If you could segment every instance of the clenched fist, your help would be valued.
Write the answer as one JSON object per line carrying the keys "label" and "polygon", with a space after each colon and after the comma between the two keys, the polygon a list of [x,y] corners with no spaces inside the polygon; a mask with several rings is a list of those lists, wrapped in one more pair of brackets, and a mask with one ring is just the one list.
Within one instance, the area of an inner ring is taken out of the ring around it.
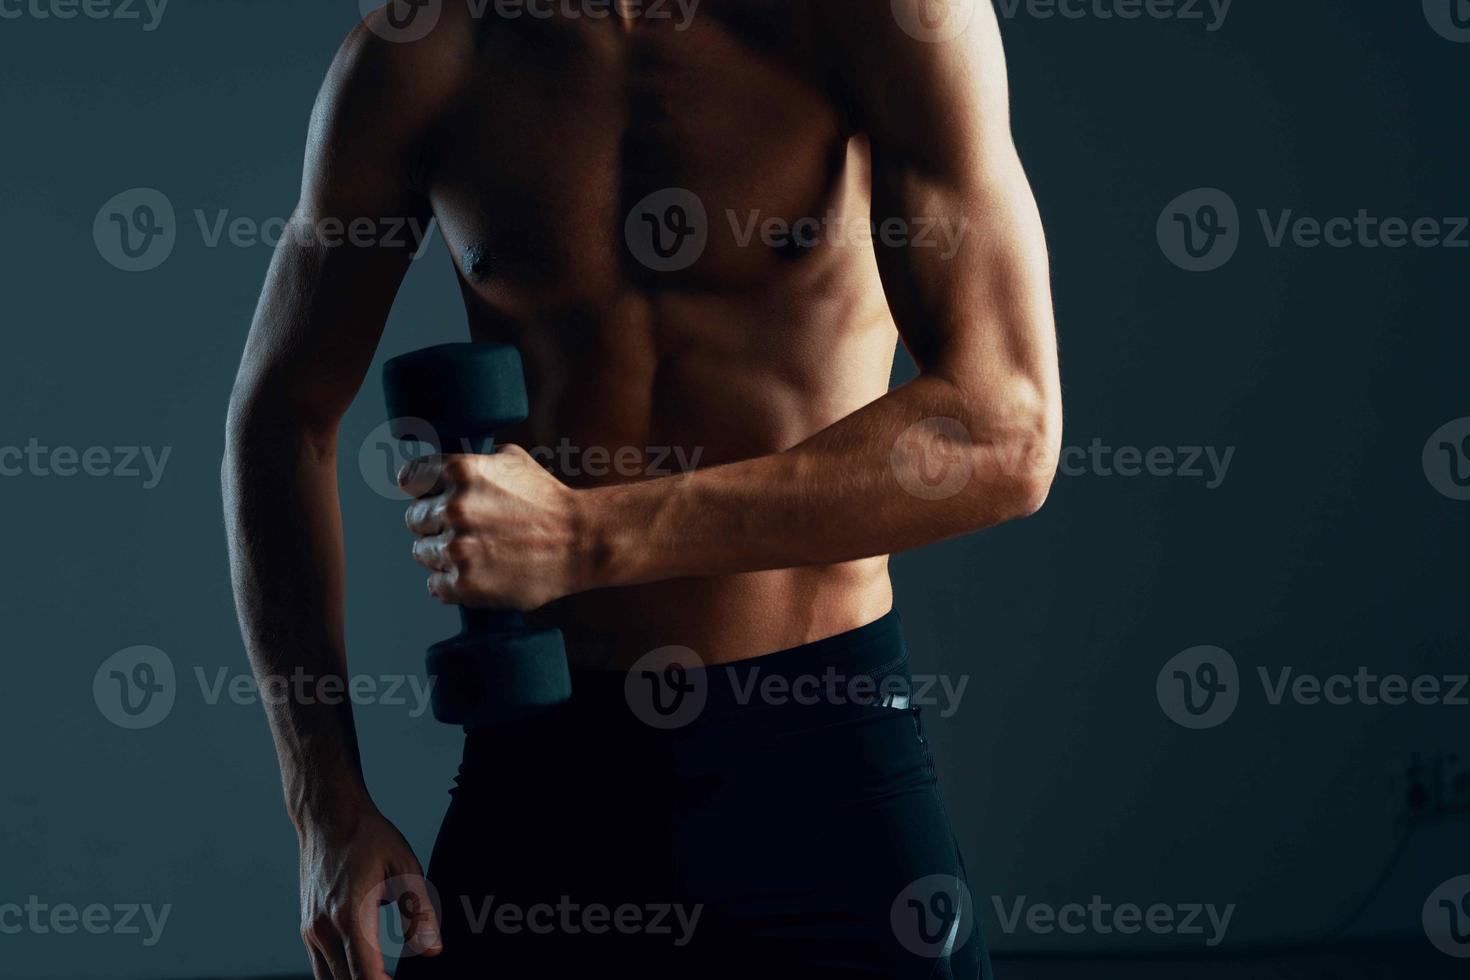
{"label": "clenched fist", "polygon": [[589,554],[587,524],[578,491],[564,485],[518,446],[504,445],[491,455],[434,455],[408,462],[398,475],[400,487],[416,499],[407,509],[406,526],[417,535],[412,551],[415,560],[429,570],[428,591],[444,603],[473,607],[529,611],[588,587]]}

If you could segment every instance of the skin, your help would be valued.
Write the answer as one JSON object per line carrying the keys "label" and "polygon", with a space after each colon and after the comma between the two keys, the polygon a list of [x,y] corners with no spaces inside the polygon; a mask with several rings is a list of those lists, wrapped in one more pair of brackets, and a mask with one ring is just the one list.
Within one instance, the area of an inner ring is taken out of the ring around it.
{"label": "skin", "polygon": [[[516,344],[526,363],[532,416],[493,457],[435,456],[404,468],[413,553],[441,602],[525,610],[564,630],[575,663],[619,668],[659,645],[687,645],[710,664],[757,656],[865,625],[891,608],[887,555],[1034,513],[1049,490],[1061,441],[1060,395],[1043,231],[1010,135],[1003,54],[991,5],[977,2],[965,32],[940,44],[906,34],[888,0],[704,0],[690,22],[639,17],[637,4],[612,17],[478,17],[451,1],[429,35],[411,43],[384,40],[382,12],[346,40],[313,111],[303,186],[291,228],[307,233],[331,220],[438,220],[454,259],[473,339]],[[224,485],[237,604],[256,675],[345,676],[342,532],[336,485],[338,424],[362,384],[411,254],[400,242],[325,244],[321,235],[286,236],[269,271],[231,402]],[[268,705],[289,812],[300,834],[303,934],[318,978],[383,977],[375,936],[377,903],[399,901],[413,945],[431,955],[441,946],[416,857],[365,789],[349,704]],[[622,234],[628,212],[647,195],[672,186],[694,191],[708,212],[708,247],[690,268],[661,273],[639,263]],[[751,214],[788,221],[834,213],[841,231],[800,245],[739,236]],[[914,237],[943,222],[956,244],[860,240],[869,220],[901,219]],[[920,370],[914,381],[888,391],[895,344],[902,339]],[[565,438],[581,455],[555,474],[522,447],[557,447]],[[700,467],[671,475],[652,474],[653,446],[679,450]],[[911,23],[934,12],[926,0],[899,0]],[[611,474],[590,476],[597,449],[621,461]]]}

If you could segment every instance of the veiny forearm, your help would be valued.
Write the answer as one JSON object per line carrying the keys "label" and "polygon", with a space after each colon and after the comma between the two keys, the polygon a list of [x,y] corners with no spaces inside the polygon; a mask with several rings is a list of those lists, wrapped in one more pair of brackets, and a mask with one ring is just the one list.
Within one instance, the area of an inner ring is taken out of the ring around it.
{"label": "veiny forearm", "polygon": [[[839,562],[898,552],[962,534],[1034,512],[1044,499],[1054,473],[1060,436],[1059,411],[1043,392],[1022,381],[995,386],[982,401],[945,378],[930,373],[894,391],[785,452],[644,483],[586,491],[586,522],[594,550],[592,587],[627,585],[673,578],[707,576]],[[937,487],[914,482],[925,465],[947,474]]]}
{"label": "veiny forearm", "polygon": [[[326,676],[347,679],[343,621],[344,560],[335,467],[335,434],[314,434],[269,409],[237,405],[232,412],[223,476],[226,519],[237,608],[252,667],[263,688],[273,678],[290,678],[299,671],[312,685]],[[277,750],[288,811],[296,825],[325,819],[356,806],[365,796],[350,701],[301,703],[288,697],[263,699]],[[293,684],[278,689],[294,693]]]}

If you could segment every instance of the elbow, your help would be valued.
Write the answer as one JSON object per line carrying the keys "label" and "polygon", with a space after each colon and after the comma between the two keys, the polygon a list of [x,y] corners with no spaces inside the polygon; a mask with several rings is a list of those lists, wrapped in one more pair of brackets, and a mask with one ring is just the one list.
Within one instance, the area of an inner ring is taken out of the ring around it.
{"label": "elbow", "polygon": [[1040,511],[1048,499],[1055,479],[1057,454],[1048,441],[1020,440],[1009,445],[995,444],[989,450],[1012,461],[1000,473],[992,469],[992,478],[984,482],[982,493],[985,498],[984,513],[976,516],[980,527],[1031,517]]}
{"label": "elbow", "polygon": [[1009,519],[1014,520],[1033,516],[1041,510],[1049,497],[1054,480],[1055,466],[1048,474],[1036,473],[1018,481],[1010,494],[1010,510]]}
{"label": "elbow", "polygon": [[335,458],[339,415],[332,417],[306,410],[292,399],[261,385],[237,386],[231,396],[224,427],[224,447],[221,475],[227,486],[254,459],[285,453],[331,464]]}
{"label": "elbow", "polygon": [[1038,513],[1048,500],[1057,474],[1061,448],[1061,407],[1051,399],[1027,399],[1026,408],[1009,413],[1000,423],[980,426],[980,430],[992,433],[974,446],[978,456],[976,465],[987,478],[980,481],[984,515],[979,515],[982,526],[1030,517]]}

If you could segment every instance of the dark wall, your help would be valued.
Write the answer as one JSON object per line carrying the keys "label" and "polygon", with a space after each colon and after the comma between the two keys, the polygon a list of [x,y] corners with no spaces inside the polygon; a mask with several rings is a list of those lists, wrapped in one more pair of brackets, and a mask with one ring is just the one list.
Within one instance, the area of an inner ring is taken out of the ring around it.
{"label": "dark wall", "polygon": [[[1423,900],[1446,878],[1470,872],[1465,836],[1404,821],[1410,757],[1470,749],[1464,704],[1372,704],[1356,689],[1345,704],[1273,703],[1257,674],[1465,674],[1467,493],[1454,480],[1470,458],[1445,452],[1470,433],[1466,384],[1470,45],[1435,32],[1436,3],[1236,2],[1225,17],[1101,19],[1090,1],[1079,19],[1001,0],[1018,137],[1050,235],[1067,404],[1066,469],[1039,517],[895,560],[896,587],[918,670],[969,682],[957,711],[931,721],[947,794],[994,947],[1016,950],[1201,948],[1203,936],[1004,929],[995,910],[1042,903],[1235,904],[1225,945],[1308,940],[1353,919],[1359,930],[1416,933]],[[294,200],[307,112],[334,48],[358,16],[351,1],[218,0],[168,6],[151,31],[143,20],[0,18],[0,205],[5,349],[0,356],[0,446],[90,449],[97,476],[64,476],[66,453],[0,479],[9,558],[0,572],[7,636],[0,707],[6,781],[0,796],[0,902],[171,906],[158,942],[125,932],[0,934],[5,976],[130,977],[299,971],[294,844],[260,707],[232,701],[227,684],[247,671],[230,601],[218,496],[223,410],[270,248],[208,238],[220,218],[283,219]],[[350,570],[349,633],[354,670],[375,678],[420,670],[423,641],[449,631],[406,556],[399,509],[358,467],[381,440],[382,396],[370,385],[344,423],[341,463]],[[456,760],[456,735],[415,710],[374,703],[357,711],[370,783],[381,806],[426,854]],[[105,202],[135,187],[160,190],[176,213],[174,251],[151,272],[122,272],[93,226]],[[460,336],[464,317],[442,242],[436,239],[403,290],[383,354]],[[1431,218],[1458,247],[1306,246],[1270,238],[1283,212],[1325,220],[1362,211],[1380,220]],[[173,668],[173,707],[148,727],[126,729],[103,661],[143,644],[157,684]],[[1175,655],[1203,645],[1230,688],[1199,718],[1184,709]],[[1202,242],[1207,203],[1226,226],[1211,255],[1188,259],[1178,213]],[[1124,477],[1131,448],[1155,470]]]}

